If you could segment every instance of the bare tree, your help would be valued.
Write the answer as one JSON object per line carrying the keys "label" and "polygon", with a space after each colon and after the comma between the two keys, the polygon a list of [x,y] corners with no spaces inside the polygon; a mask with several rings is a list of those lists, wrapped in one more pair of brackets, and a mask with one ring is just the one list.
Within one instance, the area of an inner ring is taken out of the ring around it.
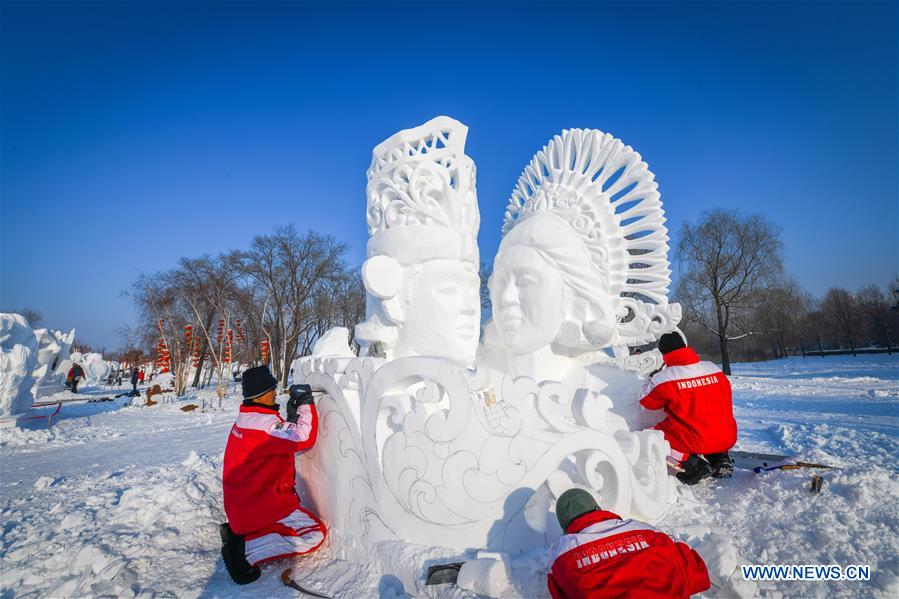
{"label": "bare tree", "polygon": [[758,301],[753,319],[753,326],[769,341],[771,348],[771,352],[775,358],[786,357],[788,347],[799,342],[801,324],[807,313],[810,300],[802,291],[798,284],[793,279],[787,279],[781,283],[758,291]]}
{"label": "bare tree", "polygon": [[[199,330],[192,351],[199,350],[199,358],[195,369],[194,386],[198,386],[205,359],[209,356],[214,362],[217,378],[217,393],[220,405],[230,380],[231,348],[232,336],[227,332],[233,330],[236,308],[235,296],[241,271],[241,265],[238,254],[232,253],[214,257],[204,256],[198,259],[181,258],[178,268],[170,274],[170,279],[192,311]],[[213,331],[213,326],[220,324],[223,331]]]}
{"label": "bare tree", "polygon": [[141,275],[129,292],[140,313],[142,336],[145,342],[152,344],[155,339],[161,339],[170,354],[170,368],[173,375],[173,384],[176,395],[182,396],[187,388],[190,365],[190,348],[186,347],[183,341],[184,326],[193,322],[193,316],[184,301],[180,290],[173,282],[171,272],[152,275]]}
{"label": "bare tree", "polygon": [[38,324],[42,322],[44,317],[42,313],[35,309],[26,307],[19,310],[12,310],[11,313],[17,314],[25,318],[29,325],[33,328]]}
{"label": "bare tree", "polygon": [[892,342],[896,340],[897,312],[891,310],[890,298],[876,285],[868,285],[860,290],[856,295],[857,303],[864,321],[867,338],[880,344],[887,348],[888,353],[892,354]]}
{"label": "bare tree", "polygon": [[254,280],[256,305],[264,333],[270,341],[272,356],[272,369],[282,388],[286,388],[291,364],[296,356],[298,344],[315,326],[315,299],[337,277],[342,276],[345,270],[343,258],[347,246],[328,237],[311,232],[301,235],[292,225],[276,229],[274,234],[257,236],[253,241],[249,251],[243,253],[243,271]]}
{"label": "bare tree", "polygon": [[703,214],[696,225],[685,223],[681,229],[678,249],[680,276],[677,292],[679,301],[685,306],[685,315],[718,338],[723,372],[730,374],[729,342],[754,334],[750,320],[758,290],[769,287],[779,279],[782,273],[781,245],[777,228],[759,214],[741,218],[735,211],[714,210]]}
{"label": "bare tree", "polygon": [[341,273],[335,273],[332,278],[324,283],[322,291],[314,296],[312,313],[307,319],[307,325],[303,329],[296,355],[306,355],[310,353],[314,343],[324,332],[333,327],[346,327],[349,331],[349,342],[354,351],[358,351],[354,338],[355,325],[365,319],[365,290],[360,272],[347,270]]}
{"label": "bare tree", "polygon": [[830,288],[821,302],[822,311],[827,321],[833,325],[839,338],[848,343],[853,355],[856,355],[856,342],[859,330],[859,321],[858,306],[855,298],[848,290],[841,288]]}
{"label": "bare tree", "polygon": [[804,315],[798,324],[799,334],[799,339],[803,353],[805,356],[806,344],[812,346],[823,355],[826,330],[826,322],[823,313],[820,308],[820,300],[806,295],[806,305]]}
{"label": "bare tree", "polygon": [[485,315],[490,312],[492,312],[492,305],[489,292],[489,280],[492,275],[492,266],[482,262],[479,269],[480,291],[480,302],[482,310]]}

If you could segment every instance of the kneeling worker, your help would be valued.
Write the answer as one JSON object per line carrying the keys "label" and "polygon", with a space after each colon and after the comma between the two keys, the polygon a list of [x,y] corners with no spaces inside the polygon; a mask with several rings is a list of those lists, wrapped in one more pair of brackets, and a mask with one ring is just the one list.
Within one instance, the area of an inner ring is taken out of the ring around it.
{"label": "kneeling worker", "polygon": [[658,347],[663,356],[666,367],[652,376],[643,390],[641,405],[650,410],[663,409],[668,417],[654,427],[662,432],[670,445],[675,467],[684,469],[676,476],[681,482],[693,485],[710,475],[718,478],[731,477],[734,467],[727,452],[736,443],[737,427],[733,415],[731,386],[727,378],[715,364],[707,361],[700,361],[695,351],[687,346],[682,336],[677,331],[660,336]]}
{"label": "kneeling worker", "polygon": [[630,519],[624,520],[612,512],[601,510],[589,492],[582,489],[570,489],[562,494],[557,501],[556,514],[565,534],[556,542],[551,555],[552,564],[548,579],[549,590],[554,599],[639,597],[643,599],[664,598],[685,598],[709,589],[710,582],[706,566],[699,554],[683,543],[673,541],[670,537],[647,524]]}
{"label": "kneeling worker", "polygon": [[325,539],[326,529],[317,516],[301,507],[295,488],[295,472],[294,453],[311,448],[316,441],[318,422],[312,392],[308,385],[291,385],[286,421],[279,415],[279,407],[275,402],[277,382],[266,365],[245,370],[242,379],[243,401],[236,422],[231,430],[225,453],[223,475],[224,506],[229,522],[221,526],[223,545],[222,552],[227,571],[236,584],[249,584],[260,577],[259,563],[276,559],[309,553],[317,549]]}

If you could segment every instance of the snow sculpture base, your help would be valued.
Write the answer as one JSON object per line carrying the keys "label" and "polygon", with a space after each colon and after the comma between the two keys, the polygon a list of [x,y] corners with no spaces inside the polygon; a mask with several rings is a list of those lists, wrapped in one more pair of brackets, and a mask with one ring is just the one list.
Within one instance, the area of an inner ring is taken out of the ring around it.
{"label": "snow sculpture base", "polygon": [[430,357],[409,357],[388,361],[377,358],[312,358],[299,362],[301,379],[328,393],[319,400],[319,437],[313,449],[297,457],[299,487],[303,503],[321,515],[337,538],[354,538],[365,546],[392,539],[465,551],[479,549],[516,553],[549,544],[562,533],[553,513],[556,497],[569,488],[579,486],[593,491],[604,508],[653,522],[663,514],[674,494],[665,466],[668,445],[658,430],[632,432],[616,426],[609,397],[584,391],[571,395],[560,383],[504,378],[500,374],[461,369],[450,360]]}

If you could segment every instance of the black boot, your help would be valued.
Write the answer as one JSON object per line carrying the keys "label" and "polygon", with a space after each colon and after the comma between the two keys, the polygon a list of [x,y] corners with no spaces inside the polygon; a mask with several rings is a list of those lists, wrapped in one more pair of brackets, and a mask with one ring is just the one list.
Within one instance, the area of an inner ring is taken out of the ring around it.
{"label": "black boot", "polygon": [[680,473],[676,474],[677,479],[683,483],[689,485],[694,485],[712,474],[712,469],[708,462],[694,454],[689,457],[686,462],[683,463],[684,471]]}
{"label": "black boot", "polygon": [[225,566],[231,578],[236,584],[243,585],[251,583],[260,578],[261,572],[259,566],[251,566],[246,559],[245,552],[245,543],[244,536],[235,534],[227,523],[220,524],[220,534],[223,542],[222,553]]}
{"label": "black boot", "polygon": [[712,476],[715,478],[730,478],[733,474],[733,463],[727,452],[715,454],[707,454],[704,456],[709,463],[712,469]]}

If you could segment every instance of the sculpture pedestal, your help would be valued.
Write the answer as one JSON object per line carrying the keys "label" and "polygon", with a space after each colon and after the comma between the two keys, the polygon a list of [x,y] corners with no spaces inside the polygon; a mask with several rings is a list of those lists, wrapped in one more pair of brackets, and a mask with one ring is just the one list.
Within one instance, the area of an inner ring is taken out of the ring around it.
{"label": "sculpture pedestal", "polygon": [[341,544],[350,538],[366,547],[382,541],[397,540],[464,551],[485,549],[513,554],[552,543],[561,533],[553,512],[556,496],[576,485],[592,490],[606,510],[651,521],[661,517],[674,495],[664,462],[669,446],[658,431],[633,432],[604,426],[612,404],[604,395],[593,396],[588,424],[579,412],[578,403],[559,383],[538,384],[528,378],[502,379],[497,388],[486,374],[464,370],[444,358],[412,357],[386,362],[380,359],[312,358],[298,363],[302,380],[328,393],[318,400],[319,430],[316,446],[297,457],[298,485],[304,505],[320,515]]}

